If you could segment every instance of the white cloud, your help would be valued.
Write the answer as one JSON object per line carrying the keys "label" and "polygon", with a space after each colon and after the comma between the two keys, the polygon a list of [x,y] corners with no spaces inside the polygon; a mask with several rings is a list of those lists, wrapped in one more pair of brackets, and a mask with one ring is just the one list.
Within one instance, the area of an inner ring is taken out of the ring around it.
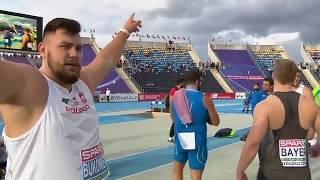
{"label": "white cloud", "polygon": [[101,25],[111,25],[110,31],[117,26],[121,26],[129,15],[135,11],[138,18],[140,14],[140,12],[166,6],[166,1],[162,0],[154,0],[150,1],[144,0],[117,0],[119,1],[103,0],[80,1],[78,0],[56,0],[52,1],[34,0],[28,0],[28,3],[24,3],[20,0],[16,1],[11,1],[1,2],[1,8],[10,11],[29,14],[44,17],[44,23],[46,23],[52,19],[56,17],[62,17],[76,19],[84,26],[93,28],[97,27],[102,28],[109,30],[108,27],[101,27]]}
{"label": "white cloud", "polygon": [[225,30],[217,33],[212,36],[221,43],[227,42],[232,39],[232,42],[239,43],[241,40],[241,44],[245,44],[246,43],[251,44],[255,44],[257,43],[265,45],[272,45],[281,44],[300,38],[300,33],[298,32],[288,33],[282,32],[284,33],[273,33],[266,36],[260,36],[256,34],[249,34],[241,30],[238,29],[234,30]]}
{"label": "white cloud", "polygon": [[290,41],[300,38],[300,34],[299,32],[296,32],[292,33],[280,33],[270,34],[267,36],[261,37],[257,37],[252,35],[248,35],[243,38],[243,40],[245,40],[252,44],[256,43],[257,42],[260,44],[271,45],[282,44],[287,42]]}
{"label": "white cloud", "polygon": [[237,29],[238,30],[225,30],[213,35],[214,38],[216,39],[217,43],[227,43],[231,39],[233,43],[237,43],[246,44],[246,43],[254,45],[258,43],[261,45],[282,45],[284,48],[288,53],[290,58],[291,58],[298,62],[302,61],[302,59],[300,53],[300,46],[302,41],[301,40],[300,32],[286,33],[273,33],[266,36],[260,36],[256,34],[248,34],[245,32],[241,30]]}
{"label": "white cloud", "polygon": [[186,36],[191,35],[194,47],[196,47],[201,58],[206,59],[207,57],[206,42],[212,38],[212,33],[220,32],[224,36],[227,43],[231,37],[236,42],[245,42],[265,44],[273,44],[290,42],[296,39],[301,39],[309,41],[319,39],[318,27],[320,21],[316,21],[320,11],[316,8],[319,7],[320,1],[317,0],[301,1],[294,2],[290,0],[211,0],[112,0],[92,0],[88,1],[70,0],[28,0],[28,4],[23,0],[9,0],[1,2],[1,9],[44,17],[44,24],[56,17],[62,17],[76,19],[82,24],[83,28],[89,28],[96,29],[96,38],[101,47],[111,40],[113,32],[118,31],[128,17],[132,12],[136,12],[136,17],[143,19],[143,24],[142,33],[173,34]]}

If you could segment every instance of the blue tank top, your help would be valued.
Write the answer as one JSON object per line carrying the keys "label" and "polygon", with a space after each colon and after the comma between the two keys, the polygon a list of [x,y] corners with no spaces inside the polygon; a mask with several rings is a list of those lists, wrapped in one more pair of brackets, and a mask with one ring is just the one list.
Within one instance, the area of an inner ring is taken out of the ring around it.
{"label": "blue tank top", "polygon": [[173,104],[173,114],[175,125],[175,138],[177,143],[177,147],[182,149],[178,138],[177,137],[177,133],[188,132],[195,132],[195,141],[196,147],[206,145],[207,141],[207,127],[206,123],[210,120],[208,111],[203,104],[203,96],[202,92],[190,89],[187,89],[186,92],[187,97],[189,101],[189,109],[191,109],[192,119],[192,123],[187,126],[181,123],[181,121],[178,115],[174,106]]}

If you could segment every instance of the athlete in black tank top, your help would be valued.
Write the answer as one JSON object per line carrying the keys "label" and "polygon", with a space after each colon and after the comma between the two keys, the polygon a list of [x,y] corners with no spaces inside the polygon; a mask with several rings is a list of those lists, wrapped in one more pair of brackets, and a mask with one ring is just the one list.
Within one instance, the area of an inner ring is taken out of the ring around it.
{"label": "athlete in black tank top", "polygon": [[285,179],[296,180],[294,179],[301,180],[301,179],[306,180],[311,179],[310,171],[308,162],[307,147],[307,142],[306,138],[309,131],[301,127],[300,123],[298,106],[299,102],[300,94],[296,92],[276,92],[272,94],[279,98],[284,107],[285,111],[285,120],[283,126],[279,129],[272,131],[274,141],[266,155],[264,159],[260,159],[260,166],[257,180],[262,180],[266,179],[279,180]]}
{"label": "athlete in black tank top", "polygon": [[318,109],[314,101],[298,93],[294,92],[291,86],[295,78],[297,68],[294,62],[290,60],[280,60],[275,66],[273,75],[274,79],[274,93],[265,100],[257,105],[253,117],[253,124],[241,154],[237,169],[237,180],[244,180],[248,179],[245,171],[256,156],[262,141],[268,133],[271,137],[272,141],[265,145],[263,156],[260,156],[260,165],[257,180],[311,180],[311,175],[308,160],[308,153],[307,139],[308,131],[312,132],[314,128],[319,134],[320,130],[320,116],[318,119]]}

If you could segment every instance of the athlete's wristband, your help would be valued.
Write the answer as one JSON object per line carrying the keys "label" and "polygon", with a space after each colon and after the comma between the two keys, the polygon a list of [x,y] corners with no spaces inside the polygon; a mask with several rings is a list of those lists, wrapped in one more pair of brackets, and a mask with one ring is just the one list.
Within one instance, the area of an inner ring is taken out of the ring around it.
{"label": "athlete's wristband", "polygon": [[118,31],[126,33],[129,37],[130,36],[130,32],[126,29],[124,28],[122,28]]}

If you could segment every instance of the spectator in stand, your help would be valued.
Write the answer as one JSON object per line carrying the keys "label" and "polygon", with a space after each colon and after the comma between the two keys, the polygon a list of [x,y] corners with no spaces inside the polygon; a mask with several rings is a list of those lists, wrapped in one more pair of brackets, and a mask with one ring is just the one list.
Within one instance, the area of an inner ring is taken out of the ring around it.
{"label": "spectator in stand", "polygon": [[199,66],[199,71],[202,73],[204,70],[204,66]]}
{"label": "spectator in stand", "polygon": [[224,62],[223,64],[222,62],[218,64],[219,68],[217,69],[225,69],[226,68]]}
{"label": "spectator in stand", "polygon": [[213,61],[210,65],[210,66],[212,69],[216,69],[216,63],[214,62]]}
{"label": "spectator in stand", "polygon": [[122,67],[122,60],[120,58],[119,62],[118,62],[116,67],[118,68]]}

